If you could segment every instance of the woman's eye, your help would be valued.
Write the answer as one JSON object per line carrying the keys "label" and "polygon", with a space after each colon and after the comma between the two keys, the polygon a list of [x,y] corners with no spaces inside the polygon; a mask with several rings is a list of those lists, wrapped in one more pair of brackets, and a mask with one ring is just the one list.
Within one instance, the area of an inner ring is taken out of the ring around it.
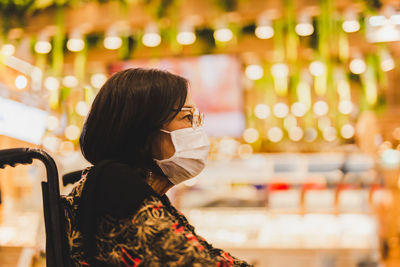
{"label": "woman's eye", "polygon": [[188,114],[183,117],[183,118],[188,120],[191,121],[192,117],[190,114]]}

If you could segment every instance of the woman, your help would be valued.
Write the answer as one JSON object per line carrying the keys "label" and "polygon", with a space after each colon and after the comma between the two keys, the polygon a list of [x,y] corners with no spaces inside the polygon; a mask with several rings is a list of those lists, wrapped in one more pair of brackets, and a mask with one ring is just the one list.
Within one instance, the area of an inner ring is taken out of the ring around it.
{"label": "woman", "polygon": [[188,91],[188,82],[183,78],[164,71],[138,68],[121,71],[112,76],[100,90],[94,101],[84,126],[80,140],[81,149],[84,156],[94,166],[83,171],[81,181],[64,200],[67,221],[66,228],[72,261],[74,266],[250,266],[245,262],[237,259],[222,250],[214,248],[196,233],[185,217],[172,206],[165,194],[171,187],[195,176],[204,168],[209,146],[208,140],[202,128],[202,114],[196,109]]}

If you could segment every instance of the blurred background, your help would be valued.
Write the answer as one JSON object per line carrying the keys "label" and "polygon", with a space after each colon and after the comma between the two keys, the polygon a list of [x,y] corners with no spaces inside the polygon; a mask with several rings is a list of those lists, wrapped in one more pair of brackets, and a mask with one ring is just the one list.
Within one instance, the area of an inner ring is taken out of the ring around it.
{"label": "blurred background", "polygon": [[[60,175],[90,166],[80,154],[78,140],[83,123],[96,93],[109,76],[117,71],[132,67],[153,67],[168,70],[189,79],[194,100],[206,116],[204,126],[212,141],[208,166],[198,177],[172,189],[168,194],[175,204],[197,228],[197,232],[213,244],[260,267],[271,266],[343,267],[348,266],[400,266],[400,93],[398,86],[400,79],[400,2],[395,0],[288,0],[272,1],[250,0],[122,0],[118,1],[96,0],[0,0],[0,149],[16,147],[36,147],[45,149],[56,161]],[[40,182],[45,176],[44,167],[36,161],[33,165],[0,170],[0,266],[44,266],[44,234]],[[70,185],[60,189],[65,195],[72,189]]]}

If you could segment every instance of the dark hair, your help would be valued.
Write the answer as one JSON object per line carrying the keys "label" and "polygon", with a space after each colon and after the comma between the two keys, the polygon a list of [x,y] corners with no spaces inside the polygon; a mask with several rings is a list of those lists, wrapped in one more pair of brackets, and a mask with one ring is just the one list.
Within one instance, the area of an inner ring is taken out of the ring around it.
{"label": "dark hair", "polygon": [[141,167],[154,165],[151,150],[151,142],[163,124],[172,120],[183,106],[186,100],[188,87],[188,81],[184,78],[165,71],[154,69],[132,68],[115,73],[102,87],[95,98],[80,137],[80,145],[83,156],[91,163],[95,164],[102,160],[114,159]]}

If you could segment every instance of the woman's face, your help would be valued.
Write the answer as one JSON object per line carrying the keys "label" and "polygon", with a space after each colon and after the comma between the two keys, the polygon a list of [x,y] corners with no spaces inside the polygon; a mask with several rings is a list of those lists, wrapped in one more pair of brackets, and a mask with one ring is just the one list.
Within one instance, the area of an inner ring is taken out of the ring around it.
{"label": "woman's face", "polygon": [[[160,131],[156,137],[152,147],[153,157],[158,160],[170,158],[175,152],[175,150],[171,138],[170,134]],[[185,110],[181,110],[175,117],[171,122],[165,123],[161,128],[167,131],[171,132],[175,130],[192,127],[192,116],[191,111]],[[188,90],[188,94],[185,102],[184,107],[193,108],[195,107],[195,103],[194,103]]]}

